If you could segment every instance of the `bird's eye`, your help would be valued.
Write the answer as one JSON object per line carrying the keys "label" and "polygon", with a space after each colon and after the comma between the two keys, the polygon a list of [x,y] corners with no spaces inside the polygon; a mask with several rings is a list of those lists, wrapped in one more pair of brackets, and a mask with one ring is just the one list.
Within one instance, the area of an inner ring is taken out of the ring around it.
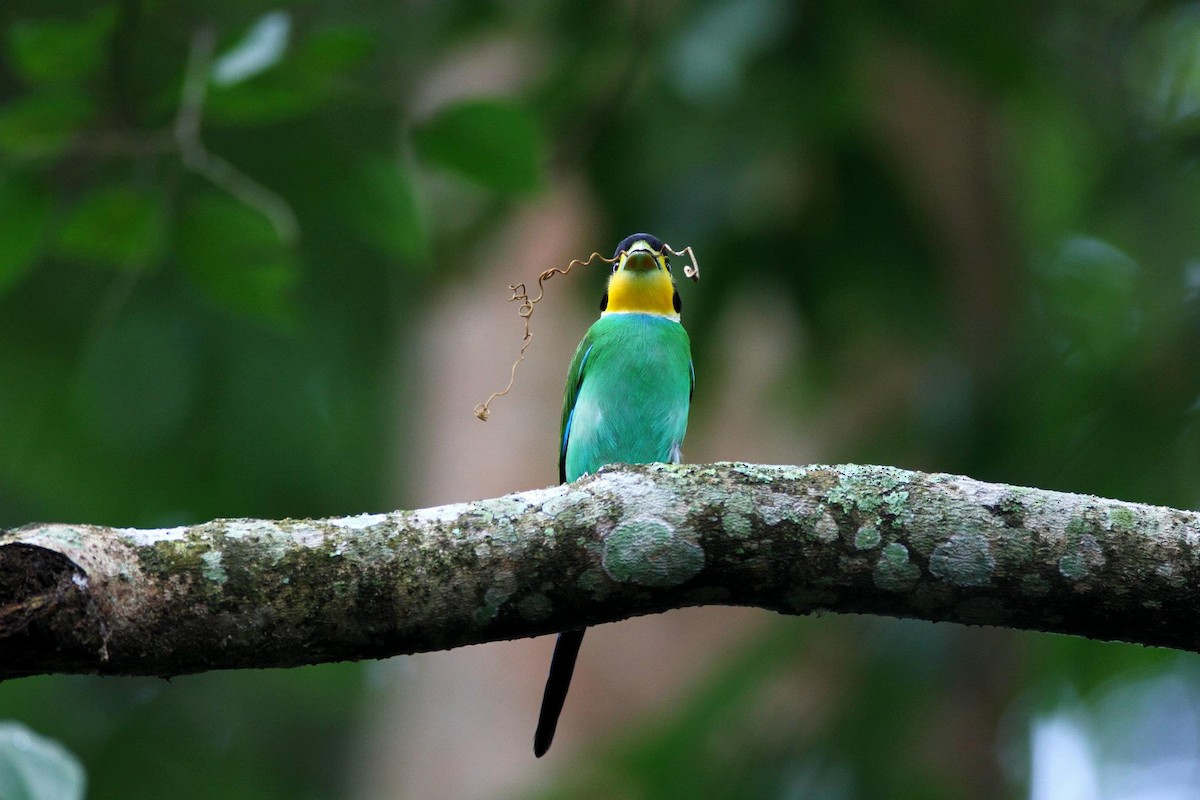
{"label": "bird's eye", "polygon": [[619,267],[619,260],[618,262],[614,262],[612,266],[612,271],[614,274],[618,271]]}

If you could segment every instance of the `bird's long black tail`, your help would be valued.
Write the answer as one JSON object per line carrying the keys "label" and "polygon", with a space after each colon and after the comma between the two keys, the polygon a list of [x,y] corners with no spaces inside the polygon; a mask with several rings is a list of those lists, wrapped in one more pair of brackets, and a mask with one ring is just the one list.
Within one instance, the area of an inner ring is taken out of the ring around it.
{"label": "bird's long black tail", "polygon": [[560,632],[556,643],[545,688],[534,741],[535,756],[540,757],[546,753],[552,743],[558,721],[568,692],[576,661],[583,639],[585,629]]}

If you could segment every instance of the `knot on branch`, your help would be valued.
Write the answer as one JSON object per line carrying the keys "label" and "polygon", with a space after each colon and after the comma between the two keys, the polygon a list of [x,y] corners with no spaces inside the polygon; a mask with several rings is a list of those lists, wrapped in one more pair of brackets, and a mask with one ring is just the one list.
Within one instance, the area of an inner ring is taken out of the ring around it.
{"label": "knot on branch", "polygon": [[0,674],[10,675],[19,671],[19,666],[45,659],[46,653],[57,653],[63,664],[100,653],[103,660],[106,656],[103,622],[89,591],[87,576],[81,568],[63,554],[25,543],[0,544]]}

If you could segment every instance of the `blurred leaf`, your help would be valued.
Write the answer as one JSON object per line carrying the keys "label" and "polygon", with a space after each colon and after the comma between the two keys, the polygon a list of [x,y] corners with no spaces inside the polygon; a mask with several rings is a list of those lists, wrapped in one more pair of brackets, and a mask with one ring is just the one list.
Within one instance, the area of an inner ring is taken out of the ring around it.
{"label": "blurred leaf", "polygon": [[44,233],[52,203],[50,193],[41,182],[25,176],[9,175],[0,180],[0,294],[17,283],[33,264],[43,242]]}
{"label": "blurred leaf", "polygon": [[1153,17],[1140,28],[1130,51],[1129,64],[1130,83],[1147,117],[1162,130],[1191,133],[1200,128],[1200,4],[1194,2],[1175,6]]}
{"label": "blurred leaf", "polygon": [[55,251],[65,257],[94,265],[119,269],[142,269],[153,264],[161,255],[165,242],[166,222],[162,199],[121,184],[101,187],[88,193],[74,208],[58,233]]}
{"label": "blurred leaf", "polygon": [[236,45],[216,59],[212,66],[211,73],[213,82],[220,86],[229,86],[239,83],[260,73],[279,63],[286,51],[291,25],[291,15],[285,11],[271,11],[259,18]]}
{"label": "blurred leaf", "polygon": [[6,800],[71,800],[84,798],[86,778],[80,762],[59,743],[35,733],[23,725],[15,722],[0,723],[0,796]]}
{"label": "blurred leaf", "polygon": [[358,169],[358,180],[348,183],[347,193],[353,192],[339,205],[349,217],[349,223],[371,244],[381,249],[389,255],[404,259],[417,259],[425,253],[426,244],[424,227],[411,179],[394,159],[377,158],[369,161]]}
{"label": "blurred leaf", "polygon": [[107,53],[108,41],[117,18],[116,9],[113,5],[104,5],[82,20],[51,19],[31,20],[18,20],[11,26],[9,39],[12,63],[18,74],[30,83],[82,81],[95,76],[101,68]]}
{"label": "blurred leaf", "polygon": [[1011,161],[1014,175],[1013,189],[1021,194],[1016,210],[1027,235],[1036,243],[1049,243],[1080,223],[1103,172],[1105,155],[1093,122],[1061,98],[1027,94],[1013,97],[1008,115],[1010,121],[1009,134],[1013,149]]}
{"label": "blurred leaf", "polygon": [[419,155],[426,160],[452,170],[485,187],[507,193],[529,192],[538,187],[540,172],[540,147],[538,134],[532,119],[528,113],[509,102],[478,100],[458,103],[442,108],[430,119],[413,130],[413,142]]}
{"label": "blurred leaf", "polygon": [[318,107],[323,97],[310,86],[294,85],[284,77],[272,72],[210,94],[205,110],[206,118],[219,123],[250,124],[261,124],[287,120],[312,111]]}
{"label": "blurred leaf", "polygon": [[742,0],[742,2],[701,5],[687,19],[671,46],[669,58],[668,79],[675,83],[681,93],[698,106],[729,99],[743,89],[743,78],[749,63],[766,48],[785,35],[793,9],[791,4],[780,0]]}
{"label": "blurred leaf", "polygon": [[341,72],[356,66],[370,57],[377,47],[376,37],[367,29],[356,26],[339,26],[317,31],[307,38],[300,47],[302,61],[309,69],[327,72]]}
{"label": "blurred leaf", "polygon": [[1102,367],[1128,355],[1142,327],[1144,316],[1134,292],[1142,269],[1131,257],[1109,243],[1093,237],[1074,236],[1063,242],[1058,252],[1039,268],[1041,309],[1050,321],[1056,344],[1067,358],[1068,363],[1077,366]]}
{"label": "blurred leaf", "polygon": [[69,145],[73,136],[94,113],[95,106],[93,100],[81,90],[70,87],[59,87],[52,89],[39,89],[4,105],[0,110],[0,150],[23,157],[44,157],[57,155]]}
{"label": "blurred leaf", "polygon": [[318,110],[340,87],[337,80],[346,70],[358,65],[375,48],[375,41],[367,32],[354,28],[340,28],[318,32],[297,46],[292,52],[275,64],[273,69],[252,72],[227,83],[217,83],[209,96],[205,111],[206,119],[222,123],[243,124],[262,124],[291,119]]}
{"label": "blurred leaf", "polygon": [[228,309],[283,322],[290,321],[294,311],[289,293],[298,276],[298,266],[295,254],[281,243],[271,223],[256,210],[229,197],[210,195],[197,199],[183,216],[178,233],[177,252],[190,277],[214,300]]}

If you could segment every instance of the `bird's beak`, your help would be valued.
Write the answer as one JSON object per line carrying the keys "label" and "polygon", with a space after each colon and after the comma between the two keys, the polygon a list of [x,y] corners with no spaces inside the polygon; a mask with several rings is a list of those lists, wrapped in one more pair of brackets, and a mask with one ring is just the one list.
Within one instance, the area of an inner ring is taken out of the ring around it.
{"label": "bird's beak", "polygon": [[658,268],[659,264],[657,254],[647,243],[638,241],[627,251],[623,266],[624,269],[639,271],[651,271]]}

